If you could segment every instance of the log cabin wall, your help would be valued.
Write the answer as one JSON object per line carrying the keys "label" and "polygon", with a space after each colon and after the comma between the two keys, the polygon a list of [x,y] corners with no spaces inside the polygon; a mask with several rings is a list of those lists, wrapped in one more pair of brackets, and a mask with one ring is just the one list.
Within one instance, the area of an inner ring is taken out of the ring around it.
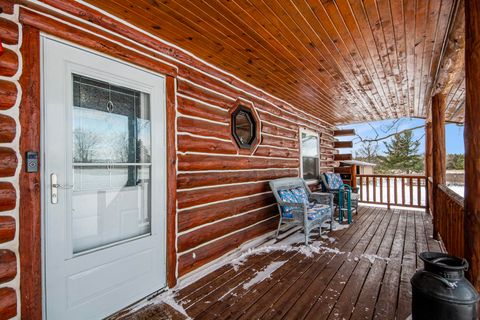
{"label": "log cabin wall", "polygon": [[19,294],[19,276],[17,271],[19,254],[17,229],[19,213],[18,205],[19,175],[21,160],[19,152],[19,108],[21,96],[20,79],[22,61],[19,49],[21,44],[20,33],[20,27],[13,12],[13,6],[6,1],[0,0],[0,40],[4,51],[0,58],[0,319],[7,319],[13,317],[17,314],[17,303],[20,299]]}
{"label": "log cabin wall", "polygon": [[[0,265],[0,318],[9,318],[19,314],[30,319],[41,318],[40,213],[40,195],[38,175],[29,176],[21,171],[23,151],[39,145],[38,135],[39,115],[34,111],[25,112],[30,106],[39,111],[39,80],[33,81],[39,72],[38,56],[27,50],[38,50],[38,35],[43,32],[167,76],[167,90],[171,89],[174,94],[167,97],[167,105],[173,109],[173,114],[167,115],[170,147],[174,148],[166,160],[175,168],[168,173],[174,177],[168,185],[170,203],[167,223],[174,226],[168,230],[167,254],[169,286],[175,286],[177,277],[181,277],[237,248],[243,243],[275,229],[278,221],[278,213],[268,183],[270,179],[299,176],[299,129],[304,128],[320,133],[321,147],[321,171],[332,170],[334,149],[333,126],[304,112],[201,61],[188,53],[81,4],[72,2],[49,2],[40,4],[20,1],[14,7],[12,1],[0,0],[0,36],[5,52],[0,58]],[[239,152],[231,135],[229,110],[238,102],[251,104],[260,121],[261,135],[259,145],[251,155]],[[22,72],[22,53],[28,58]],[[22,27],[29,44],[22,43]],[[22,280],[17,274],[17,268],[26,276]]]}
{"label": "log cabin wall", "polygon": [[[268,184],[269,180],[282,177],[299,176],[299,128],[303,126],[321,133],[322,139],[321,146],[324,170],[328,170],[332,164],[333,140],[331,128],[321,125],[310,123],[294,114],[288,113],[247,93],[243,93],[232,87],[205,88],[204,83],[197,80],[179,79],[177,89],[178,193],[178,226],[179,276],[183,275],[239,246],[243,242],[275,228],[277,224],[277,208]],[[231,139],[228,110],[234,105],[237,97],[241,97],[246,101],[252,102],[261,122],[261,142],[253,155],[241,155],[235,146],[235,142]]]}

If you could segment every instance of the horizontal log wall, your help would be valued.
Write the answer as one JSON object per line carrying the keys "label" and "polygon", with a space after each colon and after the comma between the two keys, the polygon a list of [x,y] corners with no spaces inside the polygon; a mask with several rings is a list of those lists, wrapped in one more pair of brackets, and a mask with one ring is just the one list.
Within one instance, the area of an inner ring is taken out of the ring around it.
{"label": "horizontal log wall", "polygon": [[[321,167],[323,171],[331,170],[334,163],[334,127],[319,119],[312,117],[248,84],[209,66],[184,52],[146,35],[79,3],[52,1],[47,0],[41,5],[26,1],[19,10],[18,19],[25,29],[38,30],[162,74],[166,74],[175,78],[176,104],[176,118],[173,122],[176,134],[177,190],[176,241],[177,255],[176,274],[182,276],[220,257],[237,248],[243,243],[275,229],[278,221],[278,214],[273,196],[267,184],[270,179],[299,176],[299,129],[304,128],[320,133],[321,157]],[[7,49],[15,53],[17,60],[8,52],[4,76],[0,77],[0,111],[0,131],[0,172],[0,177],[15,176],[18,172],[17,167],[21,164],[20,157],[10,149],[17,150],[15,130],[17,126],[19,96],[18,75],[12,75],[12,69],[23,64],[16,45],[6,45]],[[231,136],[229,112],[238,99],[252,105],[259,120],[259,145],[251,152],[240,152]],[[0,181],[1,210],[10,211],[13,219],[16,215],[16,185]],[[13,18],[0,23],[1,34],[9,42],[18,42],[18,30],[14,30],[15,23]],[[4,220],[0,219],[0,240],[11,241],[11,231],[5,230],[3,238],[1,232],[9,226],[15,227],[15,221]],[[12,275],[0,271],[0,279],[8,279]],[[103,29],[83,21],[98,23]],[[73,16],[64,16],[65,11]]]}
{"label": "horizontal log wall", "polygon": [[[334,148],[333,128],[312,122],[298,114],[285,111],[279,106],[266,102],[235,87],[224,85],[210,78],[206,79],[195,73],[190,73],[188,78],[179,77],[177,84],[178,178],[178,227],[179,275],[181,276],[221,256],[248,240],[276,227],[278,213],[273,196],[268,185],[268,181],[277,178],[298,176],[300,163],[299,154],[299,128],[305,127],[320,133],[321,139],[321,162],[324,170],[329,170],[334,162]],[[238,98],[253,104],[261,123],[261,135],[260,144],[252,155],[239,154],[230,135],[230,120],[228,111],[233,107]]]}
{"label": "horizontal log wall", "polygon": [[8,1],[0,1],[0,38],[4,51],[0,58],[0,319],[10,319],[20,313],[18,303],[20,291],[19,278],[17,274],[18,238],[16,230],[16,222],[18,218],[17,198],[18,194],[18,170],[20,163],[18,131],[17,127],[21,92],[19,88],[19,70],[21,63],[19,32],[19,26],[13,13],[13,5]]}

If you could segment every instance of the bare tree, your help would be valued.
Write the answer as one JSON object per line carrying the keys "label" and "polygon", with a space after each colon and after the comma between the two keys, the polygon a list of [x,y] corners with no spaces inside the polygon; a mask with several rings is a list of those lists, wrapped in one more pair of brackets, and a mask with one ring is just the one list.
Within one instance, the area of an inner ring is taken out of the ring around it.
{"label": "bare tree", "polygon": [[77,162],[87,163],[92,161],[94,153],[94,147],[100,143],[100,137],[95,132],[78,129],[74,129],[74,161]]}
{"label": "bare tree", "polygon": [[[381,141],[386,140],[398,134],[401,134],[405,132],[412,131],[425,127],[425,124],[400,130],[400,126],[404,119],[397,119],[393,120],[391,124],[382,126],[378,129],[369,123],[368,124],[372,130],[375,134],[373,138],[366,138],[361,136],[357,134],[354,140],[355,141],[365,144],[377,143]],[[420,141],[423,137],[423,134],[420,138],[415,141]]]}
{"label": "bare tree", "polygon": [[117,132],[112,135],[111,141],[112,155],[111,154],[112,158],[115,162],[128,162],[129,150],[128,146],[129,142],[128,137],[124,134],[120,132]]}
{"label": "bare tree", "polygon": [[377,142],[364,142],[359,150],[356,151],[356,157],[364,160],[368,162],[374,162],[377,160],[379,147]]}

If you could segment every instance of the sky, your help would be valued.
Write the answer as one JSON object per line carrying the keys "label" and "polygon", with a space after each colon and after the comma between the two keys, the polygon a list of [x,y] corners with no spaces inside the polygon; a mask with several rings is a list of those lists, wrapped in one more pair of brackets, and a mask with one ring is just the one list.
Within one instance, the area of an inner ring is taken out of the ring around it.
{"label": "sky", "polygon": [[[340,129],[355,129],[357,135],[361,136],[363,138],[375,138],[377,133],[375,131],[376,129],[380,138],[396,131],[387,131],[394,124],[395,120],[385,120],[383,121],[379,121],[367,123],[339,126]],[[459,126],[455,124],[446,124],[446,144],[447,154],[454,153],[464,153],[463,126]],[[423,119],[403,118],[396,123],[398,127],[398,131],[423,125],[425,121]],[[413,130],[415,139],[420,139],[419,154],[423,154],[425,150],[425,146],[424,127]],[[340,153],[352,153],[355,157],[355,151],[361,148],[361,144],[358,138],[354,138],[354,149],[342,149]],[[392,140],[390,138],[379,143],[379,150],[382,154],[385,150],[384,142]],[[350,141],[354,137],[339,137],[339,140],[345,140]]]}

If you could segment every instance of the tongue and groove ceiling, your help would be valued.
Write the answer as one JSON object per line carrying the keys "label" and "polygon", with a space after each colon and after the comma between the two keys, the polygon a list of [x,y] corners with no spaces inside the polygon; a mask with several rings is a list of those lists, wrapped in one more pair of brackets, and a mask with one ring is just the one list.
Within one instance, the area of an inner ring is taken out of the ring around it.
{"label": "tongue and groove ceiling", "polygon": [[[193,53],[204,60],[233,74],[241,79],[314,115],[335,124],[368,121],[402,117],[426,117],[434,80],[438,67],[451,16],[455,6],[454,0],[216,0],[86,0],[91,4]],[[461,122],[463,118],[464,81],[457,81],[447,92],[447,121]]]}

